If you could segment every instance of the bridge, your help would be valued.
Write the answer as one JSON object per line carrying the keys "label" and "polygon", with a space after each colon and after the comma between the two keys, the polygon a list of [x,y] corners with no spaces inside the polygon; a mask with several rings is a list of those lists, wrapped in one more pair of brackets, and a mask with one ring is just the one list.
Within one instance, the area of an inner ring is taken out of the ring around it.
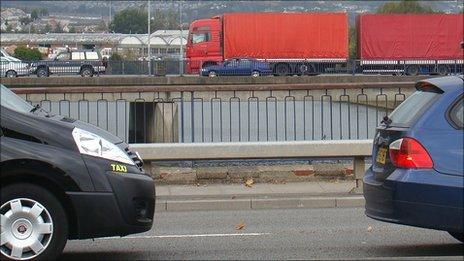
{"label": "bridge", "polygon": [[361,180],[365,167],[365,158],[370,156],[373,136],[379,121],[414,91],[414,83],[423,77],[361,76],[276,77],[251,78],[247,77],[224,77],[212,78],[186,77],[142,77],[96,77],[92,78],[66,77],[5,79],[4,84],[33,104],[40,104],[49,111],[95,124],[122,138],[140,153],[149,171],[156,162],[176,161],[256,159],[341,158],[351,160],[358,190],[362,185]]}

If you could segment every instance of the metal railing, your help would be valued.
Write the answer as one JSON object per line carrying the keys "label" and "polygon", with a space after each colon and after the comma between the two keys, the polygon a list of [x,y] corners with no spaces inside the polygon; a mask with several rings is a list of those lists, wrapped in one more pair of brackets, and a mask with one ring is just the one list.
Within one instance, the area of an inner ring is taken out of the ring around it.
{"label": "metal railing", "polygon": [[[298,61],[290,60],[269,61],[265,60],[259,61],[255,60],[237,59],[228,60],[223,63],[203,61],[189,61],[174,59],[161,59],[163,60],[141,61],[70,61],[2,62],[0,66],[0,77],[30,76],[73,75],[91,76],[108,75],[147,75],[156,76],[179,75],[199,75],[207,77],[228,76],[252,76],[256,77],[273,76],[340,74],[348,75],[371,74],[406,75],[421,75],[437,74],[442,75],[463,73],[463,60],[429,61],[370,61],[350,60],[346,61],[334,60],[323,60],[319,61],[305,60]],[[90,68],[92,74],[85,74],[85,68]],[[45,71],[38,68],[46,69]]]}
{"label": "metal railing", "polygon": [[331,84],[312,84],[283,86],[279,85],[209,86],[190,86],[178,87],[174,86],[133,88],[123,87],[109,87],[104,89],[84,88],[22,88],[14,90],[34,105],[38,103],[45,109],[55,113],[89,122],[109,131],[130,143],[181,143],[277,141],[341,140],[371,139],[380,120],[413,92],[412,83]]}

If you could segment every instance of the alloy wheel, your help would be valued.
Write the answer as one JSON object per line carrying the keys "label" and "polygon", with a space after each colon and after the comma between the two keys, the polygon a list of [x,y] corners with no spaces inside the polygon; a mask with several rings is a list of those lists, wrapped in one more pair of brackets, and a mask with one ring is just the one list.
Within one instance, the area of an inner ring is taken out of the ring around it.
{"label": "alloy wheel", "polygon": [[53,221],[48,210],[38,202],[34,200],[25,198],[13,199],[7,202],[0,207],[1,232],[0,250],[3,255],[11,259],[18,260],[26,260],[34,258],[41,254],[48,247],[53,235]]}

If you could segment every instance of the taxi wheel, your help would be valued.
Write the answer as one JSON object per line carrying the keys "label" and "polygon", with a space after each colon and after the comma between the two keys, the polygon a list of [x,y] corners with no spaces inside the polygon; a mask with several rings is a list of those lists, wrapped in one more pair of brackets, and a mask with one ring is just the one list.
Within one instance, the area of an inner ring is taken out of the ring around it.
{"label": "taxi wheel", "polygon": [[1,188],[0,209],[1,228],[0,257],[9,260],[23,260],[34,259],[43,260],[56,259],[62,252],[68,237],[68,220],[64,209],[59,200],[51,193],[47,190],[35,185],[27,183],[21,183],[17,184],[9,185]]}
{"label": "taxi wheel", "polygon": [[448,232],[450,235],[462,243],[464,243],[464,233],[458,233]]}

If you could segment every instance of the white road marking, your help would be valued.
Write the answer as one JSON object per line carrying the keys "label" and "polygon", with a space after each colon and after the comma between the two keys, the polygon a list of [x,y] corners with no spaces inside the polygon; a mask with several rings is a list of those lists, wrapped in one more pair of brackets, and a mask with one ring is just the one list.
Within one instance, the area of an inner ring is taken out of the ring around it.
{"label": "white road marking", "polygon": [[162,235],[140,236],[128,236],[119,238],[117,237],[111,237],[99,238],[95,240],[99,240],[128,239],[146,239],[167,238],[191,238],[212,237],[239,237],[254,236],[258,236],[269,235],[272,233],[234,233],[232,234],[196,234],[174,235]]}

